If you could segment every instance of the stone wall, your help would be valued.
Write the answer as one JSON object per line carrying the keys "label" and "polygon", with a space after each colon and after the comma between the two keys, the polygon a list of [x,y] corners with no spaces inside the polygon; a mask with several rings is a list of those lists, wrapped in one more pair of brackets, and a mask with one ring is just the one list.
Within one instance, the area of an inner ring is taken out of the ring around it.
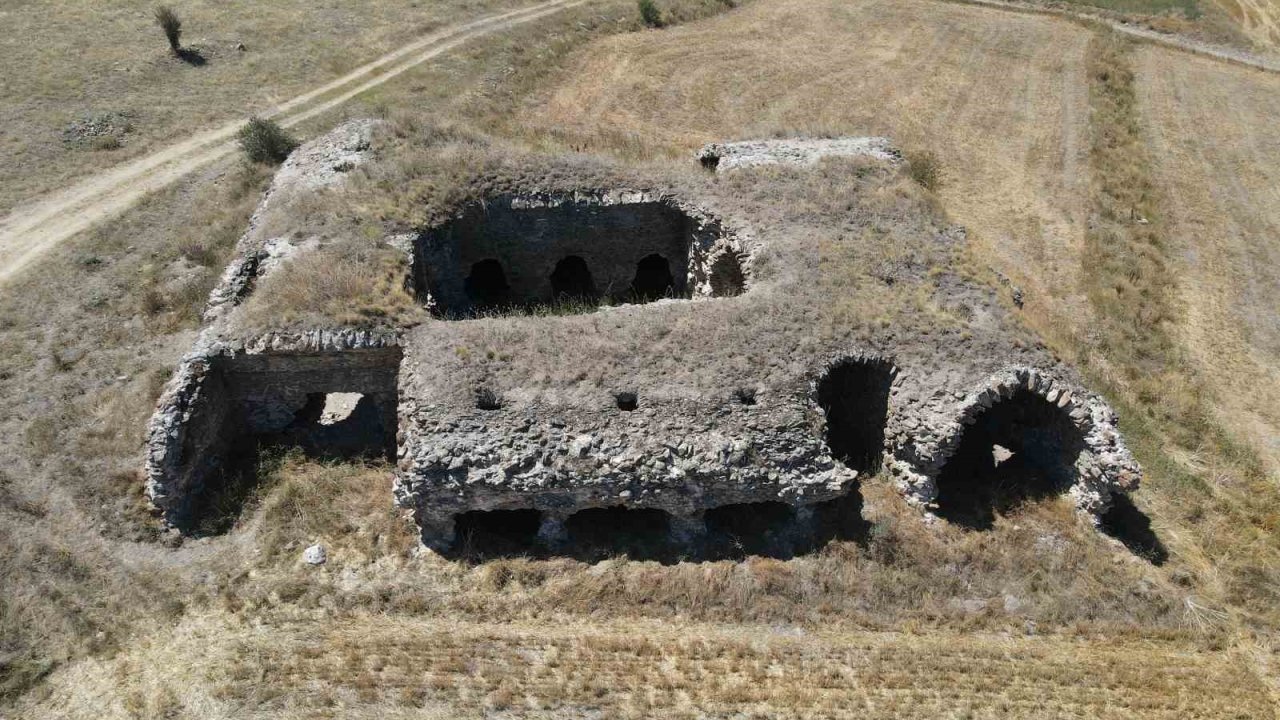
{"label": "stone wall", "polygon": [[457,218],[421,233],[414,244],[414,280],[420,298],[443,316],[464,315],[477,308],[478,296],[468,288],[468,278],[477,262],[497,260],[509,287],[507,304],[522,305],[551,302],[558,297],[551,280],[559,262],[572,256],[584,259],[599,297],[628,302],[639,263],[655,253],[667,261],[673,282],[668,296],[714,295],[728,285],[711,283],[712,263],[728,257],[738,262],[739,285],[732,294],[740,293],[743,273],[739,257],[729,254],[739,249],[714,218],[670,198],[643,192],[621,191],[603,192],[586,191],[570,194],[517,196],[499,195],[464,207]]}
{"label": "stone wall", "polygon": [[168,525],[187,529],[200,519],[193,515],[195,505],[229,466],[236,443],[249,437],[285,432],[315,395],[345,392],[371,396],[384,414],[381,422],[394,433],[398,397],[396,381],[401,355],[396,334],[342,332],[263,337],[244,344],[203,344],[185,358],[164,391],[149,427],[146,466],[147,494]]}
{"label": "stone wall", "polygon": [[1049,370],[1026,367],[1014,367],[991,375],[967,392],[938,392],[926,401],[897,406],[890,421],[887,449],[891,456],[891,469],[901,492],[909,501],[927,508],[938,498],[937,479],[946,463],[959,446],[966,428],[975,424],[983,412],[1023,391],[1034,393],[1059,409],[1083,435],[1085,448],[1076,461],[1076,478],[1068,491],[1080,510],[1095,521],[1109,509],[1113,492],[1129,492],[1136,489],[1142,472],[1119,434],[1116,414],[1104,400]]}

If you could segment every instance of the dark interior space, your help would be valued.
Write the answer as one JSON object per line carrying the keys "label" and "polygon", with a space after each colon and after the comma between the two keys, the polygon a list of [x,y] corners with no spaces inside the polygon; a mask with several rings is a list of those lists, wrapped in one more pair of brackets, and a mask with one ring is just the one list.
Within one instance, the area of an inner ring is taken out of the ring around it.
{"label": "dark interior space", "polygon": [[740,295],[745,289],[745,277],[742,264],[744,258],[737,252],[726,252],[719,256],[712,264],[709,280],[714,297],[729,297]]}
{"label": "dark interior space", "polygon": [[415,293],[442,319],[464,320],[497,308],[510,312],[542,315],[584,311],[601,300],[611,304],[648,302],[666,298],[690,298],[694,287],[689,278],[709,256],[711,266],[705,269],[711,296],[740,295],[745,285],[743,254],[723,249],[728,237],[716,221],[694,215],[668,199],[629,202],[588,191],[549,195],[496,195],[461,206],[453,218],[420,232],[414,241],[412,270]]}
{"label": "dark interior space", "polygon": [[637,560],[655,560],[670,559],[675,549],[672,545],[670,519],[668,513],[657,509],[614,506],[603,508],[590,508],[578,511],[569,517],[565,523],[571,555],[590,562],[614,556],[624,555]]}
{"label": "dark interior space", "polygon": [[[708,555],[730,557],[790,555],[789,549],[796,531],[796,510],[791,506],[783,502],[767,501],[765,502],[731,504],[708,510],[705,514],[707,533]],[[779,548],[784,545],[789,547],[787,552],[778,553]]]}
{"label": "dark interior space", "polygon": [[826,441],[834,457],[848,467],[865,476],[879,472],[884,446],[884,432],[888,410],[888,400],[893,378],[889,363],[871,360],[845,360],[833,366],[821,380],[817,388],[818,403],[824,412],[827,420]]}
{"label": "dark interior space", "polygon": [[629,391],[622,391],[615,394],[615,403],[618,409],[624,411],[635,411],[638,407],[638,396],[635,392]]}
{"label": "dark interior space", "polygon": [[459,553],[476,559],[528,555],[535,547],[542,514],[536,509],[509,509],[505,510],[471,511],[455,516],[455,545]]}
{"label": "dark interior space", "polygon": [[1020,389],[1012,398],[999,402],[979,416],[975,424],[966,428],[956,451],[943,468],[938,478],[937,513],[946,520],[976,529],[992,528],[996,514],[1007,514],[1025,503],[1041,500],[1064,492],[1076,478],[1075,462],[1085,446],[1083,436],[1065,411],[1030,390]]}
{"label": "dark interior space", "polygon": [[707,535],[702,555],[707,560],[730,558],[737,559],[752,555],[780,559],[788,559],[814,552],[833,541],[847,541],[864,542],[869,524],[862,518],[861,494],[855,491],[840,498],[799,508],[779,501],[733,504],[708,510],[705,515]]}
{"label": "dark interior space", "polygon": [[[234,437],[210,477],[203,492],[197,495],[191,512],[197,523],[191,530],[198,535],[220,534],[229,531],[240,517],[247,502],[251,501],[261,486],[263,478],[270,476],[289,453],[297,452],[316,460],[365,460],[371,462],[394,462],[396,450],[395,408],[380,405],[395,400],[362,394],[349,412],[337,418],[325,410],[332,396],[341,394],[311,393],[290,424],[276,432],[241,432]],[[240,423],[240,428],[247,431],[249,423]]]}
{"label": "dark interior space", "polygon": [[666,258],[658,254],[651,254],[640,260],[637,265],[635,277],[631,286],[631,290],[634,302],[648,302],[671,296],[675,285],[669,262]]}
{"label": "dark interior space", "polygon": [[1134,554],[1157,566],[1162,565],[1168,560],[1169,555],[1167,550],[1152,528],[1150,518],[1137,507],[1128,495],[1121,493],[1114,493],[1111,498],[1112,506],[1101,518],[1100,528],[1105,533],[1117,539]]}
{"label": "dark interior space", "polygon": [[187,485],[184,503],[170,514],[171,522],[187,533],[208,534],[226,531],[239,519],[245,504],[256,495],[263,479],[272,474],[282,458],[293,453],[317,460],[359,460],[371,463],[395,462],[399,398],[397,380],[402,353],[398,346],[371,349],[317,353],[258,353],[216,358],[206,375],[198,404],[190,409],[177,472]]}
{"label": "dark interior space", "polygon": [[586,262],[582,257],[571,255],[560,260],[555,267],[550,277],[554,301],[589,301],[597,299],[598,295],[591,273]]}
{"label": "dark interior space", "polygon": [[869,526],[862,517],[862,496],[855,491],[839,498],[798,508],[778,501],[734,504],[712,509],[686,527],[664,510],[618,506],[581,509],[566,518],[559,540],[539,536],[542,514],[535,510],[473,511],[457,515],[452,556],[477,561],[502,557],[567,557],[590,563],[619,556],[668,564],[738,559],[753,555],[784,560],[817,551],[832,541],[865,542]]}
{"label": "dark interior space", "polygon": [[477,309],[500,309],[510,304],[510,288],[500,261],[494,259],[486,259],[473,264],[469,274],[465,280],[465,293]]}

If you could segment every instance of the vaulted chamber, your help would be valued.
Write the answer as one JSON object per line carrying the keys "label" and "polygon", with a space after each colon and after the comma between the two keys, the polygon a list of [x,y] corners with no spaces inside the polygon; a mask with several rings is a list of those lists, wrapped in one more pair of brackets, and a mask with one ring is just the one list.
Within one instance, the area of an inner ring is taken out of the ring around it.
{"label": "vaulted chamber", "polygon": [[560,303],[582,305],[652,302],[659,299],[738,295],[746,288],[745,257],[717,220],[668,198],[641,193],[581,193],[549,196],[498,196],[464,206],[455,218],[421,233],[414,244],[414,281],[418,297],[443,318],[459,318]]}

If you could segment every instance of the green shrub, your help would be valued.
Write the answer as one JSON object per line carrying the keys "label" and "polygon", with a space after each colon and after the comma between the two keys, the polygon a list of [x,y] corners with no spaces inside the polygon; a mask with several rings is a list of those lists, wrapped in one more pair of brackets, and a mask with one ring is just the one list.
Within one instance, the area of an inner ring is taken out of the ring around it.
{"label": "green shrub", "polygon": [[284,161],[293,150],[298,146],[298,142],[276,122],[252,117],[238,133],[239,143],[249,160],[254,162],[278,164]]}
{"label": "green shrub", "polygon": [[937,190],[941,185],[941,164],[935,154],[929,151],[907,152],[906,157],[908,175],[918,184],[931,191]]}
{"label": "green shrub", "polygon": [[661,11],[653,0],[638,0],[638,7],[639,13],[644,24],[649,27],[657,28],[662,26],[662,22]]}
{"label": "green shrub", "polygon": [[173,53],[180,54],[181,20],[173,9],[168,6],[161,5],[155,8],[154,15],[157,23],[162,29]]}

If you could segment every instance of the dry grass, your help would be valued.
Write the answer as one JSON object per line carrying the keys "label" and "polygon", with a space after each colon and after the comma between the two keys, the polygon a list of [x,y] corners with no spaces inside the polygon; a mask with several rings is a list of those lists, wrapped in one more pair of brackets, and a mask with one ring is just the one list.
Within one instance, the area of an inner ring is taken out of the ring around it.
{"label": "dry grass", "polygon": [[401,251],[388,247],[366,243],[336,243],[287,263],[277,272],[268,277],[255,292],[253,302],[243,321],[247,326],[264,328],[295,327],[315,328],[328,326],[361,327],[407,326],[421,320],[426,314],[405,284],[408,260]]}
{"label": "dry grass", "polygon": [[1265,717],[1271,712],[1265,693],[1234,655],[1188,654],[1184,645],[1158,641],[1119,641],[1102,644],[1090,638],[1028,638],[946,633],[877,633],[783,626],[631,621],[607,627],[566,617],[557,623],[481,622],[376,616],[358,612],[335,619],[318,632],[314,620],[278,613],[256,628],[241,628],[233,617],[217,613],[195,615],[152,643],[130,647],[112,661],[95,663],[51,684],[50,718],[127,717],[129,709],[168,710],[173,718],[297,718],[433,717],[447,706],[450,717],[674,717],[996,718],[1000,717],[1211,718]]}
{"label": "dry grass", "polygon": [[1273,310],[1280,302],[1280,189],[1280,140],[1260,129],[1280,112],[1280,81],[1264,73],[1243,73],[1196,60],[1174,62],[1163,52],[1146,48],[1134,56],[1139,71],[1138,96],[1145,130],[1158,160],[1155,170],[1169,199],[1166,225],[1170,240],[1178,251],[1175,267],[1181,279],[1176,299],[1184,309],[1184,321],[1176,332],[1211,389],[1217,419],[1259,446],[1274,472],[1280,472],[1280,380],[1280,325]]}
{"label": "dry grass", "polygon": [[1280,49],[1280,4],[1273,0],[1214,0],[1216,4],[1237,23],[1246,36],[1261,47],[1273,50]]}
{"label": "dry grass", "polygon": [[[3,15],[10,41],[0,44],[0,65],[11,69],[0,89],[0,105],[9,140],[0,149],[0,166],[24,170],[6,174],[0,186],[0,214],[24,199],[68,184],[84,174],[144,154],[159,145],[238,117],[247,117],[439,27],[472,16],[520,5],[506,0],[463,0],[427,3],[397,0],[359,3],[280,1],[248,8],[211,0],[193,0],[176,7],[183,21],[183,45],[203,57],[206,63],[195,67],[172,54],[155,23],[152,0],[55,3],[10,10]],[[108,113],[128,113],[130,129],[114,133],[120,148],[95,152],[62,140],[61,131],[75,121]]]}
{"label": "dry grass", "polygon": [[939,193],[951,216],[974,231],[975,246],[1026,291],[1028,303],[1082,315],[1088,311],[1076,292],[1086,215],[1088,101],[1084,67],[1090,32],[1076,25],[1056,19],[928,2],[791,2],[755,5],[706,23],[657,33],[613,37],[576,58],[561,85],[545,93],[514,130],[549,144],[637,155],[632,143],[620,144],[617,137],[642,138],[648,156],[685,156],[703,143],[721,139],[800,133],[819,135],[889,135],[902,147],[932,151],[946,180]]}

